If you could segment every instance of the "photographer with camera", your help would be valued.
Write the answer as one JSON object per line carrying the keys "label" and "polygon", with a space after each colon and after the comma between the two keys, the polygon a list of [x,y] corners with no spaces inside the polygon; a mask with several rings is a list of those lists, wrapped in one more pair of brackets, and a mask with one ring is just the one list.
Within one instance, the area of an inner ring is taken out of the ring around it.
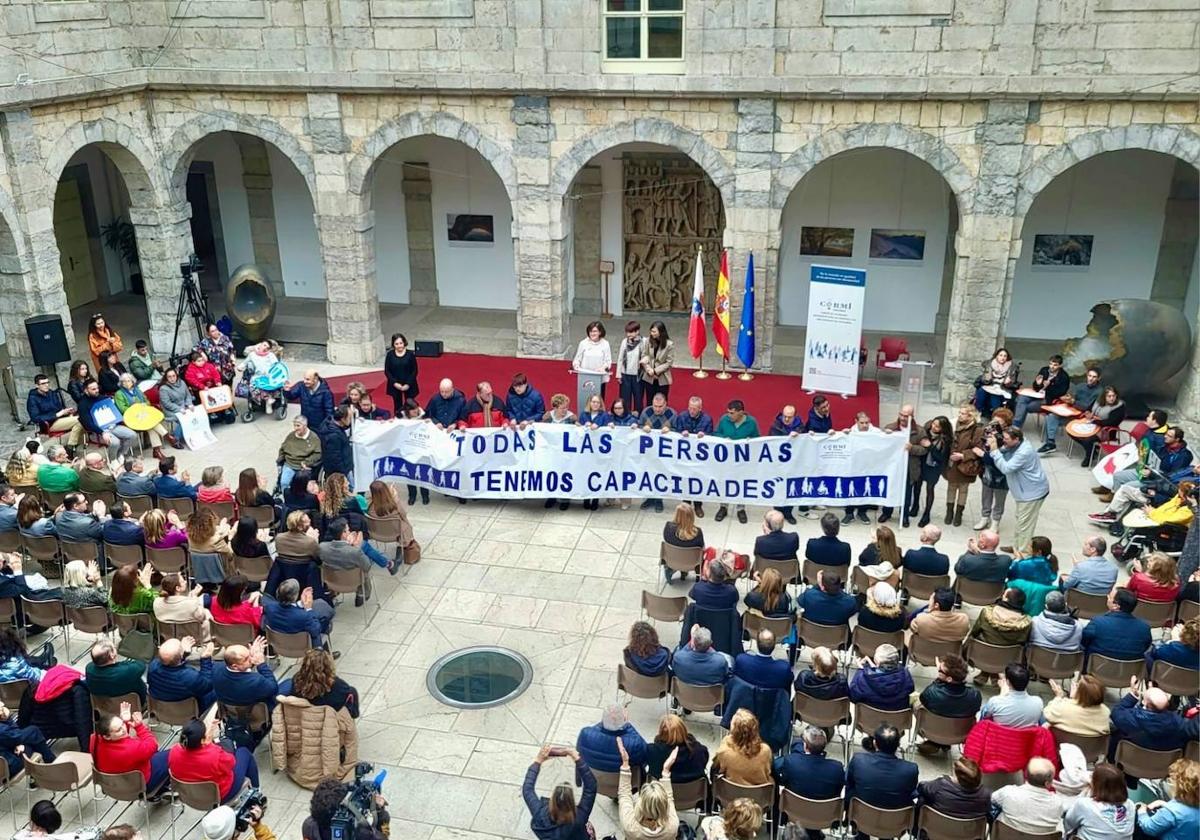
{"label": "photographer with camera", "polygon": [[254,840],[276,840],[274,833],[263,821],[266,799],[255,789],[236,812],[232,807],[223,805],[210,811],[201,822],[202,837],[206,840],[233,840],[244,836],[247,828],[252,829]]}
{"label": "photographer with camera", "polygon": [[[310,815],[302,825],[302,840],[386,840],[389,834],[390,816],[386,810],[387,800],[383,797],[375,783],[363,777],[374,768],[368,763],[360,763],[356,769],[356,781],[352,784],[344,783],[333,777],[325,778],[317,784],[310,801]],[[354,829],[352,834],[344,830],[348,822],[353,822]]]}

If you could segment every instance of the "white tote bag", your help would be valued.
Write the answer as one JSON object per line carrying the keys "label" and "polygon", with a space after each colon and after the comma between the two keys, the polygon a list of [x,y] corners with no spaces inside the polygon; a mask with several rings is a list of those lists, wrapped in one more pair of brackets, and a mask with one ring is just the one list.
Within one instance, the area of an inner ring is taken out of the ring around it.
{"label": "white tote bag", "polygon": [[207,412],[197,405],[178,414],[178,419],[182,429],[184,441],[190,450],[197,450],[207,447],[217,441],[211,430]]}

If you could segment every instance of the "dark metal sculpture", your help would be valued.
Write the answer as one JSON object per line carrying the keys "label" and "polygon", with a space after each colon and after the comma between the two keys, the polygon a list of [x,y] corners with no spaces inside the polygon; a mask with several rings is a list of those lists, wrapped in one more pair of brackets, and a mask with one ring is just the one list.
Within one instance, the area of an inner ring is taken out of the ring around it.
{"label": "dark metal sculpture", "polygon": [[260,342],[267,337],[276,312],[276,298],[269,279],[262,268],[254,264],[243,264],[235,270],[225,288],[226,309],[238,333],[249,342]]}
{"label": "dark metal sculpture", "polygon": [[1186,365],[1191,355],[1192,335],[1190,324],[1178,309],[1156,301],[1137,299],[1103,300],[1091,308],[1092,318],[1087,327],[1085,336],[1069,339],[1063,345],[1064,366],[1073,379],[1082,379],[1088,367],[1095,366],[1101,369],[1104,383],[1116,386],[1124,396],[1162,393],[1167,382]]}

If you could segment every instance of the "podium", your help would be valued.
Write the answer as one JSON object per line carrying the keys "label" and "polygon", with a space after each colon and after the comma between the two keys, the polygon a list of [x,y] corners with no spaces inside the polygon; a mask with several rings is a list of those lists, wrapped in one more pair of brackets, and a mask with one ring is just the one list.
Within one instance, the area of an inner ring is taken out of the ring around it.
{"label": "podium", "polygon": [[[919,417],[921,406],[927,370],[931,369],[934,363],[927,361],[899,360],[898,365],[900,370],[899,393],[900,404],[911,404]],[[889,367],[895,363],[888,363]]]}
{"label": "podium", "polygon": [[571,370],[577,378],[577,390],[574,410],[577,415],[583,412],[586,408],[587,402],[592,395],[600,395],[606,374],[597,372]]}

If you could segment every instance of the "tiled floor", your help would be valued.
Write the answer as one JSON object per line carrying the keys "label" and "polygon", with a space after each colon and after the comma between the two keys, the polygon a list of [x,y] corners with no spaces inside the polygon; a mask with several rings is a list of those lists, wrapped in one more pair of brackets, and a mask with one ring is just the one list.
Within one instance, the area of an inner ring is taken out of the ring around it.
{"label": "tiled floor", "polygon": [[[616,699],[616,669],[630,624],[639,617],[640,592],[658,586],[657,554],[664,515],[607,507],[596,512],[545,510],[539,501],[458,503],[437,496],[409,512],[425,558],[404,577],[377,576],[382,611],[365,613],[343,604],[334,623],[333,642],[343,653],[338,669],[365,697],[358,731],[362,758],[388,769],[385,792],[392,802],[394,839],[531,838],[519,788],[525,770],[541,742],[573,743],[580,727],[597,722],[604,705]],[[475,643],[502,644],[525,654],[534,665],[533,685],[510,705],[483,711],[463,711],[438,704],[425,690],[425,669],[444,652]],[[1052,539],[1065,568],[1092,527],[1082,517],[1095,506],[1089,479],[1076,461],[1060,454],[1045,461],[1052,487],[1038,530]],[[205,451],[179,453],[180,462],[196,477],[206,464],[221,463],[229,476],[250,465],[273,477],[275,448],[291,424],[261,418],[253,424],[217,428],[218,444]],[[280,775],[270,774],[266,746],[258,754],[270,803],[266,819],[280,838],[297,838],[310,795]],[[752,508],[750,524],[712,521],[711,513],[702,522],[707,544],[750,552],[763,510]],[[962,528],[949,528],[940,548],[953,556],[962,551],[978,513],[978,491],[973,490]],[[634,699],[627,710],[641,732],[652,738],[664,703]],[[713,749],[721,736],[710,715],[690,716],[689,728]],[[614,831],[615,805],[600,800],[592,817],[599,837]],[[539,788],[543,793],[571,772],[564,761],[547,764]],[[870,539],[867,525],[853,525],[843,530],[856,552]],[[949,760],[921,761],[925,777],[945,771]],[[664,644],[677,644],[678,626],[659,626]],[[817,521],[800,520],[802,539],[817,534]],[[900,532],[903,549],[915,544],[915,527]],[[918,689],[931,677],[929,669],[917,668]],[[168,809],[159,805],[152,812],[157,827]],[[921,414],[950,413],[946,407],[927,406]],[[1007,539],[1013,523],[1006,518],[1002,532]],[[685,586],[676,582],[670,589],[683,594]],[[65,810],[74,824],[74,804]],[[885,418],[896,406],[884,405]]]}

